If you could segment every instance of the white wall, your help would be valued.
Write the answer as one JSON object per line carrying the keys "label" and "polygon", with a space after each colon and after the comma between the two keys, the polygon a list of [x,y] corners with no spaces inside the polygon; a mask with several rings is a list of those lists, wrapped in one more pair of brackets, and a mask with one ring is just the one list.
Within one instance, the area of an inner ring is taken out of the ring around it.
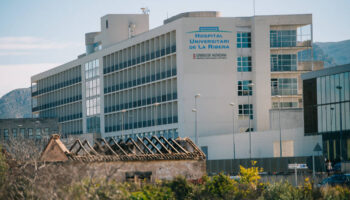
{"label": "white wall", "polygon": [[[208,146],[208,160],[223,159],[233,159],[233,133],[228,133],[214,136],[199,136],[199,146]],[[295,128],[293,129],[286,129],[282,130],[282,141],[293,141],[293,146],[294,152],[290,152],[295,156],[311,156],[313,153],[313,149],[318,142],[322,147],[322,140],[321,136],[304,136],[303,128]],[[274,157],[274,152],[273,150],[274,142],[279,142],[279,130],[270,130],[272,131],[254,132],[251,133],[252,158],[259,158]],[[249,133],[235,133],[236,153],[236,159],[249,158]]]}

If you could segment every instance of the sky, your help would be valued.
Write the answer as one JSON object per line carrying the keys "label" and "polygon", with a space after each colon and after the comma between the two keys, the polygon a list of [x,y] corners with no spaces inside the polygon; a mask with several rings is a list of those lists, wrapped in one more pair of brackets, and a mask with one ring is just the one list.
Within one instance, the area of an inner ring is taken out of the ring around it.
{"label": "sky", "polygon": [[[148,7],[150,11],[150,28],[154,28],[162,25],[164,19],[183,12],[194,11],[220,11],[223,17],[253,16],[253,0],[126,0],[44,0],[0,0],[0,97],[13,89],[29,87],[31,76],[67,62],[74,59],[85,51],[84,33],[100,30],[100,17],[109,14],[128,14],[141,13],[140,7]],[[309,13],[313,14],[313,39],[317,42],[332,42],[350,39],[350,0],[255,0],[255,15],[289,14],[302,14]]]}

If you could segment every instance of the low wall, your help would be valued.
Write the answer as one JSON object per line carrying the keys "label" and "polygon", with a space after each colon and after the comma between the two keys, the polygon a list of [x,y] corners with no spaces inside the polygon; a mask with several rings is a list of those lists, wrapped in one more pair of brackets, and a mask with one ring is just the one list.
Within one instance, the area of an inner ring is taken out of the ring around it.
{"label": "low wall", "polygon": [[116,162],[95,162],[87,163],[71,161],[64,162],[60,163],[56,163],[48,164],[45,168],[50,171],[64,173],[61,175],[68,173],[72,175],[71,179],[76,180],[81,180],[81,178],[104,178],[116,180],[118,182],[122,182],[126,180],[126,174],[141,173],[145,173],[150,174],[150,181],[153,182],[156,180],[170,180],[178,176],[182,176],[190,180],[195,180],[200,178],[206,174],[206,164],[205,160],[165,160],[163,161],[130,161],[124,162],[120,161]]}
{"label": "low wall", "polygon": [[[263,171],[270,174],[287,173],[293,173],[293,170],[288,169],[288,164],[298,163],[299,164],[307,164],[308,169],[302,171],[307,171],[309,172],[313,170],[312,163],[312,156],[308,156],[306,157],[286,157],[278,158],[280,157],[274,158],[262,158],[242,159],[238,159],[232,160],[234,159],[216,160],[207,160],[207,172],[210,176],[210,174],[216,174],[222,172],[229,174],[238,174],[240,169],[239,168],[240,165],[247,167],[251,167],[251,160],[257,161],[256,166],[263,168]],[[325,167],[324,158],[321,156],[315,156],[315,172],[325,172]]]}

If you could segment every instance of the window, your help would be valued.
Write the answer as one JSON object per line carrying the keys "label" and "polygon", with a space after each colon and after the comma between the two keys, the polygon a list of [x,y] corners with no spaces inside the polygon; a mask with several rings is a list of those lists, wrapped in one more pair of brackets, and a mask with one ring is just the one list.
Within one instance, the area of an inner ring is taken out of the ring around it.
{"label": "window", "polygon": [[34,129],[30,128],[28,130],[28,135],[29,139],[32,139],[33,137],[33,130]]}
{"label": "window", "polygon": [[[280,108],[297,108],[298,106],[298,102],[280,102]],[[273,102],[272,104],[272,108],[279,108],[279,102]]]}
{"label": "window", "polygon": [[44,134],[47,135],[49,134],[49,128],[44,128]]}
{"label": "window", "polygon": [[90,99],[86,101],[87,112],[87,116],[96,115],[96,114],[100,114],[100,97],[95,97],[97,98]]}
{"label": "window", "polygon": [[237,57],[237,71],[240,72],[251,72],[252,70],[252,63],[250,55],[249,57]]}
{"label": "window", "polygon": [[35,134],[36,139],[40,139],[41,137],[41,128],[37,128],[36,131],[36,136]]}
{"label": "window", "polygon": [[9,138],[9,130],[8,129],[4,129],[4,140],[8,140]]}
{"label": "window", "polygon": [[239,118],[242,119],[249,119],[249,115],[251,120],[252,118],[253,120],[253,105],[251,104],[240,104],[238,108],[239,108]]}
{"label": "window", "polygon": [[17,137],[17,129],[12,129],[12,137],[15,138]]}
{"label": "window", "polygon": [[237,32],[237,48],[251,48],[251,33],[249,32]]}
{"label": "window", "polygon": [[90,133],[100,133],[100,117],[96,116],[92,117],[87,118],[87,132]]}
{"label": "window", "polygon": [[21,128],[20,131],[20,135],[23,139],[25,136],[25,128]]}
{"label": "window", "polygon": [[296,54],[285,54],[283,55],[271,55],[271,71],[296,71],[297,69],[297,58]]}
{"label": "window", "polygon": [[270,47],[295,47],[297,42],[297,35],[296,30],[270,30]]}
{"label": "window", "polygon": [[86,63],[85,64],[85,79],[89,79],[92,78],[99,76],[99,60],[97,59]]}
{"label": "window", "polygon": [[271,79],[271,92],[272,96],[279,95],[298,95],[297,78],[281,78],[279,79]]}
{"label": "window", "polygon": [[108,25],[108,20],[106,20],[106,28],[107,30],[109,26]]}
{"label": "window", "polygon": [[248,86],[251,82],[252,84],[252,81],[250,80],[241,80],[243,81],[238,81],[238,96],[249,96],[247,95],[251,96],[252,94],[252,87]]}

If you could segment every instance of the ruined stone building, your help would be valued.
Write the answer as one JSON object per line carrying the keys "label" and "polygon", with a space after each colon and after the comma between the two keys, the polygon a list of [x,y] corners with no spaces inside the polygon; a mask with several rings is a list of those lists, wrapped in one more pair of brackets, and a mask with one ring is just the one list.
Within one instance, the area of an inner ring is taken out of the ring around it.
{"label": "ruined stone building", "polygon": [[135,140],[131,138],[117,141],[112,138],[110,140],[100,139],[96,140],[93,146],[87,141],[76,140],[69,150],[61,141],[59,135],[53,135],[41,155],[41,161],[46,162],[53,162],[63,166],[74,166],[77,168],[84,167],[87,176],[93,175],[99,177],[110,176],[119,181],[126,181],[130,180],[135,181],[147,179],[152,182],[156,180],[168,180],[178,176],[183,176],[189,179],[193,180],[201,178],[206,173],[206,158],[204,153],[188,138],[167,139],[164,137],[139,137]]}

